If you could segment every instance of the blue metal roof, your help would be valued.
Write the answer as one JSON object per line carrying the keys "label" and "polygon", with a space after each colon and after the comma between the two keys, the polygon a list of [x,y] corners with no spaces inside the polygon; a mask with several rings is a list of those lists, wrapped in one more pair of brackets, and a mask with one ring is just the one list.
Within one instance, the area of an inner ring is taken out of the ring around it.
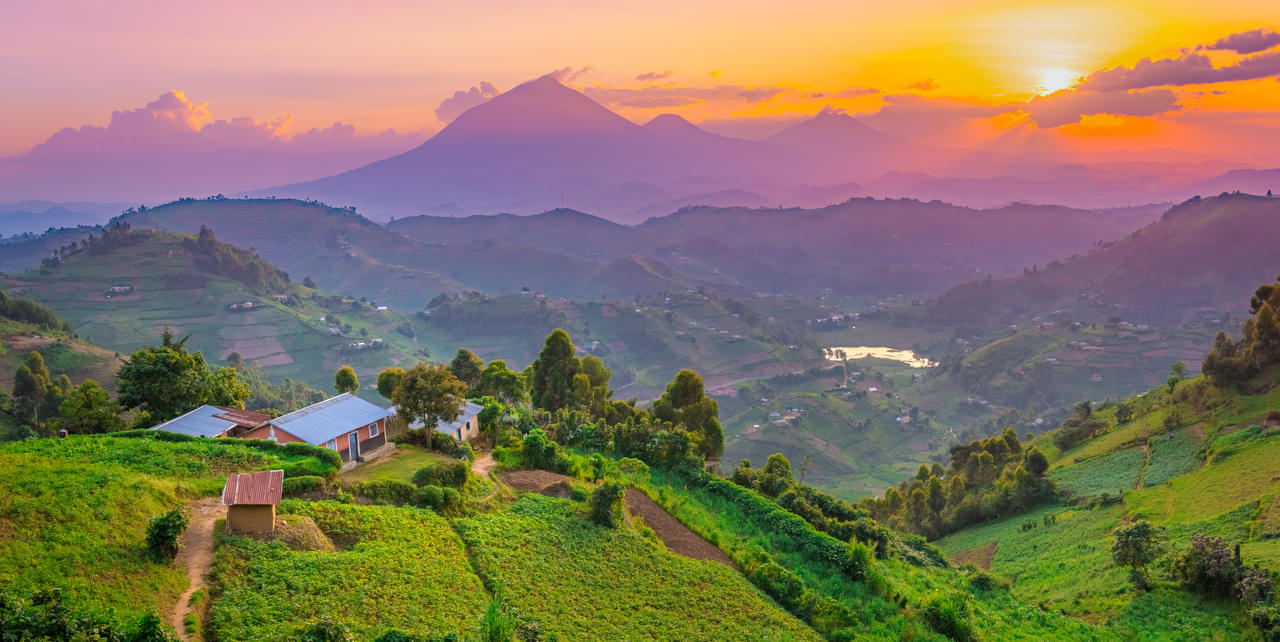
{"label": "blue metal roof", "polygon": [[151,428],[151,430],[162,430],[197,437],[216,437],[237,424],[227,420],[215,417],[212,415],[224,413],[223,409],[208,405],[202,405],[192,411]]}
{"label": "blue metal roof", "polygon": [[371,403],[347,393],[339,395],[271,420],[269,424],[277,427],[313,445],[320,445],[359,428],[390,416],[390,412]]}
{"label": "blue metal roof", "polygon": [[[457,428],[462,427],[468,420],[477,416],[484,408],[485,406],[466,400],[457,419],[452,422],[441,422],[435,427],[438,431],[451,434],[455,432]],[[408,424],[409,428],[415,430],[423,428],[425,424],[419,419],[415,419]],[[390,414],[397,414],[397,408],[393,406],[387,409]]]}

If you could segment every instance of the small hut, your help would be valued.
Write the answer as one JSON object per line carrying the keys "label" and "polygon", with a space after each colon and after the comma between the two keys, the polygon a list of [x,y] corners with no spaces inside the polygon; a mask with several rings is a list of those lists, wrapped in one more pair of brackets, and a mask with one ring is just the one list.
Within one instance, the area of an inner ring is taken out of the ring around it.
{"label": "small hut", "polygon": [[247,533],[269,533],[274,531],[276,508],[282,499],[283,470],[269,470],[251,473],[235,474],[228,477],[222,496],[223,503],[227,508],[226,529],[228,533],[236,534]]}

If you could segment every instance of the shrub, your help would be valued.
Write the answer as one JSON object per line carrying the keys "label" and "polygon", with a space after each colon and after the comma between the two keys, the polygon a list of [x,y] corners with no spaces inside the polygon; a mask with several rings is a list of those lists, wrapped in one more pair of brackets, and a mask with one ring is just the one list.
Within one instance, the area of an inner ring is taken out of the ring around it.
{"label": "shrub", "polygon": [[416,496],[416,503],[421,506],[429,507],[437,511],[442,510],[444,506],[442,489],[438,486],[432,485],[426,485],[417,489]]}
{"label": "shrub", "polygon": [[282,494],[287,497],[293,497],[301,495],[316,493],[322,493],[327,491],[327,483],[325,478],[320,476],[304,475],[305,476],[287,477],[283,480]]}
{"label": "shrub", "polygon": [[972,609],[966,598],[958,595],[945,596],[936,594],[922,607],[921,614],[925,622],[936,632],[958,642],[967,642],[976,639],[972,622]]}
{"label": "shrub", "polygon": [[393,505],[397,506],[416,503],[417,496],[416,487],[412,484],[398,480],[359,481],[352,486],[352,492],[356,495],[366,498],[376,504]]}
{"label": "shrub", "polygon": [[18,641],[33,640],[89,640],[143,642],[170,642],[174,640],[154,613],[145,615],[132,625],[127,626],[115,621],[110,614],[82,610],[66,603],[64,595],[60,589],[47,589],[35,592],[28,601],[0,593],[0,639]]}
{"label": "shrub", "polygon": [[346,625],[330,617],[326,616],[302,629],[296,639],[300,642],[355,642],[355,639]]}
{"label": "shrub", "polygon": [[1176,555],[1171,566],[1171,575],[1185,586],[1200,592],[1215,595],[1231,595],[1242,574],[1242,567],[1238,555],[1232,553],[1224,539],[1195,532],[1192,537],[1191,543],[1185,551]]}
{"label": "shrub", "polygon": [[187,528],[188,520],[181,510],[175,508],[151,519],[147,528],[147,548],[150,555],[157,561],[166,563],[172,561],[178,550],[178,539]]}
{"label": "shrub", "polygon": [[620,524],[622,499],[626,488],[617,482],[605,482],[592,493],[590,501],[590,518],[596,523],[607,528],[615,528]]}
{"label": "shrub", "polygon": [[413,477],[413,484],[420,487],[429,485],[446,486],[456,488],[464,486],[470,473],[470,467],[468,462],[464,460],[447,462],[437,462],[429,464],[416,471]]}

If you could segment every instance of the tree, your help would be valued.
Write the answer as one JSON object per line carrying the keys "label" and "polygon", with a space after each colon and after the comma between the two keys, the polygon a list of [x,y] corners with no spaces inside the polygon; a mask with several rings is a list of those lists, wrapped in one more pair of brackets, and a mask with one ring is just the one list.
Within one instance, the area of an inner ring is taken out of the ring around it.
{"label": "tree", "polygon": [[534,407],[552,411],[567,407],[571,399],[573,378],[581,369],[581,363],[574,353],[574,347],[567,333],[562,329],[555,329],[547,338],[537,360],[531,364],[532,376],[528,381]]}
{"label": "tree", "polygon": [[485,366],[484,362],[480,358],[467,348],[459,348],[454,359],[449,363],[449,368],[458,379],[467,385],[469,389],[474,388],[479,384],[481,373]]}
{"label": "tree", "polygon": [[1025,463],[1028,471],[1037,477],[1042,477],[1050,466],[1045,455],[1037,448],[1033,446],[1028,448],[1025,454]]}
{"label": "tree", "polygon": [[464,383],[458,380],[446,366],[420,362],[405,372],[391,396],[399,414],[411,425],[416,421],[422,421],[429,449],[432,444],[436,426],[441,423],[454,421],[461,413],[465,400],[467,389]]}
{"label": "tree", "polygon": [[125,425],[119,415],[121,410],[118,405],[111,401],[105,389],[96,380],[88,379],[83,383],[74,389],[59,406],[60,417],[56,426],[75,434],[105,433],[123,430]]}
{"label": "tree", "polygon": [[360,388],[360,384],[353,368],[348,365],[343,365],[335,372],[335,389],[339,394],[344,393],[355,393]]}
{"label": "tree", "polygon": [[394,390],[398,385],[405,373],[404,369],[397,367],[393,367],[382,370],[379,374],[376,383],[376,388],[380,395],[385,398],[390,399]]}
{"label": "tree", "polygon": [[200,351],[188,352],[185,348],[186,339],[174,343],[172,333],[166,329],[160,346],[142,349],[134,352],[118,372],[118,402],[124,409],[140,408],[145,414],[139,418],[144,421],[165,422],[203,404],[241,408],[250,394],[249,387],[237,378],[234,369],[208,365]]}
{"label": "tree", "polygon": [[495,360],[490,362],[480,375],[479,384],[474,392],[480,396],[491,396],[506,404],[513,405],[519,404],[525,401],[525,388],[523,379],[521,375],[511,370],[503,360]]}
{"label": "tree", "polygon": [[703,381],[698,372],[688,369],[681,369],[659,399],[653,404],[652,413],[658,419],[680,425],[697,436],[697,453],[708,459],[718,459],[724,450],[723,431],[718,421],[718,403],[706,396]]}
{"label": "tree", "polygon": [[1130,567],[1132,579],[1137,587],[1144,590],[1149,589],[1149,584],[1146,567],[1158,557],[1160,552],[1159,533],[1147,520],[1138,520],[1129,524],[1121,526],[1114,531],[1115,540],[1111,549],[1112,559],[1118,565]]}
{"label": "tree", "polygon": [[1126,423],[1133,417],[1134,411],[1130,405],[1122,402],[1123,403],[1118,404],[1115,411],[1115,417],[1118,424]]}
{"label": "tree", "polygon": [[1234,555],[1224,539],[1195,532],[1187,549],[1175,556],[1170,568],[1172,576],[1188,588],[1207,594],[1226,596],[1232,593],[1243,572],[1243,566],[1238,556],[1238,547]]}

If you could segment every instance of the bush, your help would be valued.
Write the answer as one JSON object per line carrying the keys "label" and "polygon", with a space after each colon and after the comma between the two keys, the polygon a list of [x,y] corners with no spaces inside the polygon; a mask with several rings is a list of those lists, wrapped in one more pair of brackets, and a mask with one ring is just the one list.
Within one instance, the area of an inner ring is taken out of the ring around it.
{"label": "bush", "polygon": [[351,489],[354,494],[368,499],[376,504],[394,505],[415,504],[417,497],[416,487],[412,484],[398,480],[377,480],[358,482],[352,485]]}
{"label": "bush", "polygon": [[346,625],[326,615],[325,617],[311,624],[299,632],[301,634],[296,638],[300,642],[355,642],[355,639]]}
{"label": "bush", "polygon": [[142,642],[170,642],[174,639],[163,626],[159,618],[153,613],[144,616],[131,626],[126,626],[114,620],[110,613],[104,614],[94,611],[83,611],[66,603],[63,593],[58,589],[39,590],[27,600],[0,593],[0,638],[7,641],[72,640],[87,640]]}
{"label": "bush", "polygon": [[444,486],[456,488],[462,488],[465,484],[470,473],[470,467],[468,462],[464,460],[447,462],[437,462],[429,464],[416,471],[413,477],[413,484],[420,487],[429,485]]}
{"label": "bush", "polygon": [[180,510],[175,508],[151,519],[147,528],[147,550],[156,561],[166,563],[171,562],[178,552],[178,539],[186,529],[188,524],[187,518]]}
{"label": "bush", "polygon": [[295,497],[301,495],[317,493],[325,493],[328,489],[328,485],[326,479],[320,476],[304,475],[305,476],[287,477],[283,480],[282,494],[286,497]]}
{"label": "bush", "polygon": [[605,482],[592,493],[590,500],[590,518],[596,523],[607,528],[615,528],[620,524],[622,499],[626,488],[617,482]]}
{"label": "bush", "polygon": [[1171,566],[1171,575],[1188,588],[1207,594],[1225,596],[1232,594],[1242,574],[1242,565],[1237,554],[1233,554],[1224,539],[1195,532],[1192,537],[1192,542],[1185,551],[1176,555]]}
{"label": "bush", "polygon": [[922,607],[921,614],[926,623],[936,632],[958,642],[967,642],[976,639],[972,622],[972,608],[964,597],[956,595],[949,596],[935,595]]}
{"label": "bush", "polygon": [[421,506],[429,507],[437,511],[442,510],[444,506],[442,489],[438,486],[434,485],[426,485],[417,489],[416,496],[416,503]]}

